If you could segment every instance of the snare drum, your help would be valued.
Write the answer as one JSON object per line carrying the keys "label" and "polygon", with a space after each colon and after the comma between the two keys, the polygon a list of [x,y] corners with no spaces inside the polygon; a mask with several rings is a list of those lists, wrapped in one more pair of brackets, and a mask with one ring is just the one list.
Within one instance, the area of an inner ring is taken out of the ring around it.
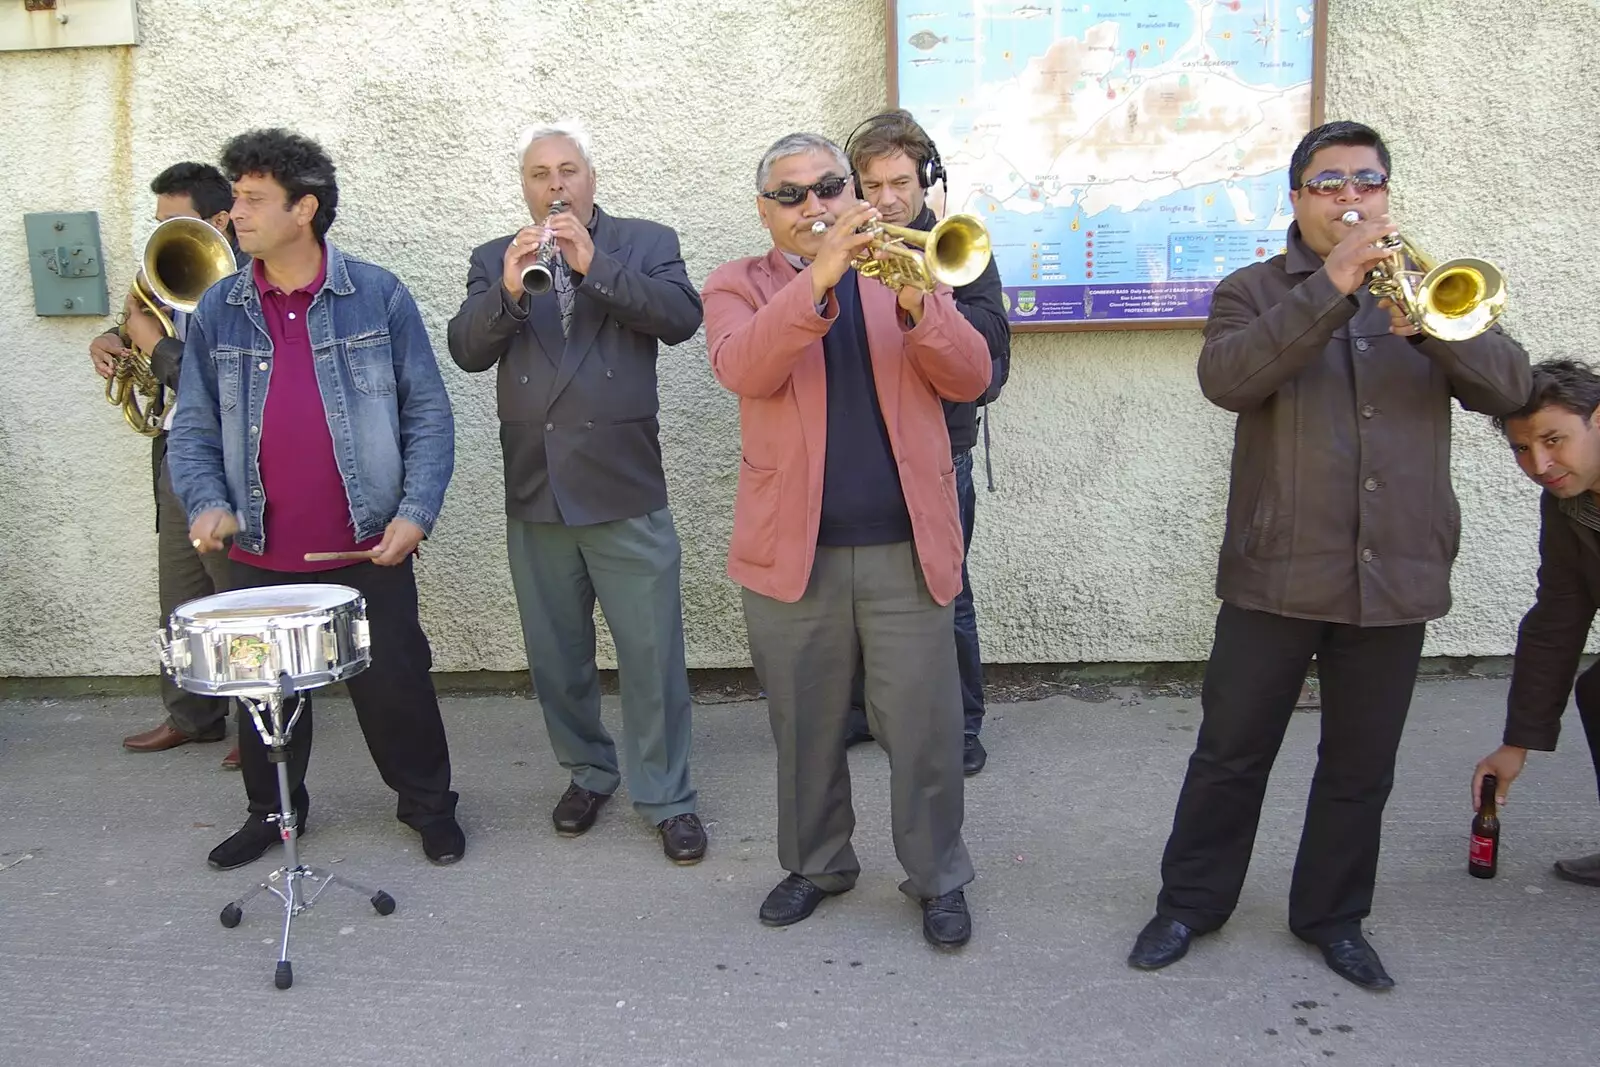
{"label": "snare drum", "polygon": [[280,688],[280,675],[288,675],[288,687],[295,692],[327,685],[360,673],[370,664],[369,634],[364,600],[356,589],[330,584],[300,584],[239,589],[188,601],[173,611],[168,632],[158,633],[162,662],[176,683],[187,691],[216,696],[263,696]]}

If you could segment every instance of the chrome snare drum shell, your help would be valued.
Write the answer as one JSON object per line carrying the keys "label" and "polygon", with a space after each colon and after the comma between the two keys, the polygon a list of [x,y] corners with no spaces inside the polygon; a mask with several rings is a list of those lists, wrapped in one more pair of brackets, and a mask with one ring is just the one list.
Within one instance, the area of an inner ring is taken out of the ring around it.
{"label": "chrome snare drum shell", "polygon": [[176,683],[188,691],[215,696],[258,696],[280,689],[280,677],[286,676],[289,691],[317,688],[351,677],[370,665],[369,635],[364,600],[357,590],[343,585],[299,584],[234,590],[186,602],[173,611],[168,632],[157,636],[163,664]]}

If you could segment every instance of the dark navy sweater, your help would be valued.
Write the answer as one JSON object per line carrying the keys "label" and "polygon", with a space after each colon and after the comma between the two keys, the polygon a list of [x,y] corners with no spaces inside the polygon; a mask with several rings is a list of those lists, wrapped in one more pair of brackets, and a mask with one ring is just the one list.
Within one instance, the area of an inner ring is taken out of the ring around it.
{"label": "dark navy sweater", "polygon": [[855,269],[849,270],[833,290],[838,303],[838,317],[823,339],[827,388],[826,457],[818,544],[825,546],[857,546],[895,543],[912,540],[911,523],[876,391]]}

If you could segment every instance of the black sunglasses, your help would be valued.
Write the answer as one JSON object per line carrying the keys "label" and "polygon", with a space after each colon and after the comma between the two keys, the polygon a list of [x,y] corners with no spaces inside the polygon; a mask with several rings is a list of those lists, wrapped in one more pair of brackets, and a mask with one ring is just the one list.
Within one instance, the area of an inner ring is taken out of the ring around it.
{"label": "black sunglasses", "polygon": [[762,191],[760,196],[786,206],[795,206],[804,202],[810,192],[815,192],[820,200],[830,200],[840,195],[850,180],[848,177],[828,176],[806,186],[785,184],[774,190]]}
{"label": "black sunglasses", "polygon": [[1332,195],[1342,192],[1347,185],[1352,185],[1359,194],[1367,194],[1386,187],[1389,181],[1388,176],[1375,170],[1363,169],[1351,175],[1330,171],[1321,173],[1303,183],[1306,189],[1318,195]]}

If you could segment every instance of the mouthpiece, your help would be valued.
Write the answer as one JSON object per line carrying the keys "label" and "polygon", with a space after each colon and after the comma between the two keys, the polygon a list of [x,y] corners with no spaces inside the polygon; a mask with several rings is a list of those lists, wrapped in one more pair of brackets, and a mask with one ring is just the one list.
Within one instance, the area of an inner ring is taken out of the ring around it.
{"label": "mouthpiece", "polygon": [[1348,225],[1352,226],[1362,221],[1362,217],[1358,211],[1351,210],[1344,213],[1341,217],[1341,221]]}
{"label": "mouthpiece", "polygon": [[811,233],[820,235],[825,232],[828,228],[826,223],[820,220],[814,222],[811,228]]}

